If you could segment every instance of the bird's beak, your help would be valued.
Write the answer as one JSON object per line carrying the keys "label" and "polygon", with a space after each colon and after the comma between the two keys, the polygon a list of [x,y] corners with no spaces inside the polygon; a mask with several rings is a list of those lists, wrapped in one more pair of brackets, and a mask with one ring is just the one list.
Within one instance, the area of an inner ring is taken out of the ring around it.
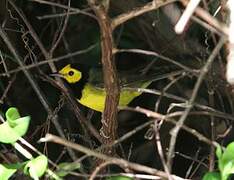
{"label": "bird's beak", "polygon": [[63,78],[63,77],[60,73],[57,72],[49,74],[49,76],[56,77],[58,77]]}

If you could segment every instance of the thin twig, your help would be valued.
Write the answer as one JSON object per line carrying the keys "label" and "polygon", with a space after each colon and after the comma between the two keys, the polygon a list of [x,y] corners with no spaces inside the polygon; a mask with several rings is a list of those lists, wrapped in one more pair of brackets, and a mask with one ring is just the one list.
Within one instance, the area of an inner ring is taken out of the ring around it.
{"label": "thin twig", "polygon": [[[24,69],[22,70],[25,75],[29,81],[37,95],[38,95],[40,101],[43,105],[46,110],[51,113],[50,110],[50,108],[47,101],[39,87],[34,80],[32,76],[28,70]],[[10,41],[7,35],[0,26],[0,35],[3,40],[13,55],[17,62],[21,68],[25,66],[21,58],[17,52],[13,45]]]}
{"label": "thin twig", "polygon": [[[35,91],[48,114],[48,118],[49,116],[50,118],[53,113],[52,109],[41,91],[32,78],[28,70],[23,68],[25,67],[25,65],[20,58],[20,57],[12,45],[11,45],[9,40],[8,40],[5,42],[10,50],[13,54],[14,58],[15,58],[25,74],[29,81]],[[42,43],[31,25],[22,11],[16,6],[12,0],[8,0],[11,5],[19,15],[27,27],[32,37],[35,41],[36,43],[39,47],[46,59],[47,59],[51,56],[50,55],[47,51]],[[65,136],[63,131],[59,123],[58,122],[58,116],[53,116],[52,119],[52,121],[56,129],[60,135],[61,137],[65,138]],[[76,159],[74,152],[69,149],[68,148],[68,152],[73,159]],[[56,70],[55,66],[50,64],[49,64],[53,72],[57,71]],[[3,29],[2,32],[4,33]],[[7,34],[3,35],[6,36],[6,35]],[[5,38],[3,37],[2,37],[3,39]]]}
{"label": "thin twig", "polygon": [[[210,149],[209,167],[209,171],[212,172],[214,170],[215,166],[215,148],[212,146]],[[210,117],[211,136],[211,140],[214,141],[216,138],[216,125],[215,118],[212,114]],[[215,104],[214,99],[214,90],[210,87],[208,87],[209,103],[210,106],[213,107],[214,107]],[[211,74],[210,76],[212,76]]]}
{"label": "thin twig", "polygon": [[10,70],[6,73],[1,73],[0,76],[7,76],[7,74],[10,74],[18,72],[23,70],[24,69],[29,69],[33,68],[47,64],[51,62],[55,62],[67,59],[68,58],[69,58],[79,55],[87,53],[94,49],[97,45],[98,44],[92,44],[94,45],[90,45],[87,49],[86,47],[84,50],[75,51],[77,52],[67,53],[66,55],[60,56],[56,58],[46,59],[46,60],[34,63],[35,64],[26,65],[23,67],[19,67],[15,69],[11,70]]}
{"label": "thin twig", "polygon": [[68,7],[64,21],[61,31],[60,29],[58,30],[60,33],[58,37],[55,42],[52,43],[52,46],[49,52],[50,55],[51,53],[51,57],[54,51],[57,47],[61,40],[64,34],[68,23],[69,17],[70,16],[69,13],[71,8],[70,5],[70,1],[72,0],[68,0]]}
{"label": "thin twig", "polygon": [[223,36],[214,49],[212,53],[208,59],[207,62],[201,70],[200,74],[197,81],[195,85],[190,99],[187,103],[187,107],[185,110],[183,115],[181,116],[176,125],[171,131],[171,138],[168,153],[168,167],[172,168],[174,154],[175,146],[178,134],[188,115],[194,105],[194,102],[196,97],[199,90],[200,85],[202,84],[203,80],[215,58],[218,53],[222,47],[226,40],[225,36],[224,38]]}
{"label": "thin twig", "polygon": [[[57,136],[51,134],[47,134],[45,137],[40,139],[40,142],[52,142],[63,145],[64,146],[69,147],[83,153],[87,154],[87,155],[96,157],[102,159],[106,161],[111,161],[116,163],[114,164],[121,164],[125,166],[127,168],[133,169],[133,170],[147,173],[152,175],[156,175],[161,177],[163,178],[167,178],[167,174],[164,172],[153,168],[135,163],[130,162],[120,158],[116,158],[108,156],[104,154],[94,151],[83,146],[78,144],[76,144],[61,138]],[[186,180],[184,179],[174,175],[172,175],[173,179],[176,180]]]}
{"label": "thin twig", "polygon": [[[223,34],[223,35],[228,36],[229,32],[227,26],[224,24],[223,24],[216,19],[203,9],[199,7],[198,6],[195,10],[196,15],[198,16],[209,24],[211,25]],[[184,6],[188,6],[187,5],[189,1],[187,0],[180,0]]]}
{"label": "thin twig", "polygon": [[154,0],[141,7],[137,8],[134,9],[128,12],[121,14],[113,19],[111,25],[111,26],[113,30],[118,26],[129,20],[134,18],[143,14],[157,9],[170,3],[172,3],[178,1],[178,0]]}
{"label": "thin twig", "polygon": [[[65,9],[69,9],[69,8],[68,6],[57,3],[44,0],[30,0],[30,1],[39,3],[44,4],[50,5],[55,7],[59,7]],[[90,9],[85,10],[81,10],[77,8],[70,8],[70,10],[76,12],[78,14],[82,14],[90,17],[94,19],[97,19],[95,18],[97,17],[92,14],[87,12],[87,10],[88,10]]]}
{"label": "thin twig", "polygon": [[199,71],[200,70],[192,69],[182,64],[177,61],[172,59],[159,54],[157,52],[145,50],[139,49],[114,49],[114,53],[120,53],[127,52],[132,53],[141,54],[149,56],[154,56],[166,61],[175,65],[176,65],[184,70],[188,72],[191,72],[193,74],[197,74]]}
{"label": "thin twig", "polygon": [[184,30],[185,27],[193,13],[200,2],[202,0],[191,0],[187,5],[185,10],[179,20],[175,26],[175,32],[179,34],[181,34]]}
{"label": "thin twig", "polygon": [[160,122],[155,121],[154,125],[155,139],[156,143],[159,156],[160,156],[161,162],[163,166],[164,170],[167,174],[169,180],[173,180],[173,179],[168,168],[166,163],[165,156],[164,154],[162,145],[159,131],[160,130],[161,122],[164,120],[160,120]]}
{"label": "thin twig", "polygon": [[[98,174],[98,172],[99,172],[107,166],[113,164],[115,164],[113,161],[107,161],[97,166],[90,176],[89,180],[94,180],[95,178]],[[119,165],[121,164],[116,164],[118,165]]]}
{"label": "thin twig", "polygon": [[[144,108],[138,107],[134,108],[130,107],[126,107],[123,109],[138,112],[144,114],[148,117],[156,118],[154,119],[156,120],[158,119],[167,121],[175,125],[177,124],[177,121],[172,119],[171,117],[168,117],[168,115],[163,115],[159,113],[155,112],[152,111]],[[217,147],[220,145],[217,142],[209,140],[209,139],[197,131],[185,125],[182,125],[182,129],[188,132],[199,139],[199,140],[204,142],[208,144],[213,146]]]}
{"label": "thin twig", "polygon": [[228,53],[227,57],[226,78],[228,82],[232,85],[234,85],[234,37],[233,33],[234,29],[234,5],[233,0],[228,0],[227,4],[228,10],[229,22],[227,23],[229,23],[228,27],[229,25],[228,43],[227,47],[229,52]]}
{"label": "thin twig", "polygon": [[47,50],[44,47],[44,46],[40,40],[40,39],[37,35],[37,33],[36,33],[31,25],[24,14],[15,4],[12,0],[8,0],[8,1],[15,10],[19,15],[27,27],[31,35],[42,52],[45,57],[49,56],[48,55],[48,54]]}
{"label": "thin twig", "polygon": [[55,14],[57,13],[53,14],[45,15],[41,16],[37,16],[37,19],[41,20],[55,18],[66,16],[67,16],[68,13],[70,17],[70,15],[75,15],[79,13],[75,12],[68,12],[70,13],[64,12],[66,13],[59,13]]}
{"label": "thin twig", "polygon": [[[204,114],[211,115],[210,113],[212,113],[213,116],[219,117],[234,121],[234,117],[231,115],[220,111],[205,105],[200,104],[195,102],[194,105],[194,106],[203,110],[208,111],[209,112],[204,112]],[[136,91],[146,93],[152,94],[160,96],[162,95],[162,91],[154,89],[135,88],[125,88],[132,91]],[[188,102],[188,99],[174,95],[174,94],[167,93],[163,93],[163,96],[168,98],[176,100],[182,102]],[[123,108],[118,108],[121,109]]]}

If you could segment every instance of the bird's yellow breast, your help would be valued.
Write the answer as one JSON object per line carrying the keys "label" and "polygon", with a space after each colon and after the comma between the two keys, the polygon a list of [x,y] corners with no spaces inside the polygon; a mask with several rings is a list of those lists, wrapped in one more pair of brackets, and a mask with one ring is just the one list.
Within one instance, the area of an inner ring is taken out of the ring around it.
{"label": "bird's yellow breast", "polygon": [[[103,112],[105,104],[105,101],[106,93],[104,90],[104,89],[97,88],[87,83],[82,91],[82,95],[81,99],[78,100],[81,104],[85,106],[100,112]],[[121,107],[128,105],[133,99],[141,94],[140,92],[136,92],[122,89],[121,92],[120,96],[119,105]]]}

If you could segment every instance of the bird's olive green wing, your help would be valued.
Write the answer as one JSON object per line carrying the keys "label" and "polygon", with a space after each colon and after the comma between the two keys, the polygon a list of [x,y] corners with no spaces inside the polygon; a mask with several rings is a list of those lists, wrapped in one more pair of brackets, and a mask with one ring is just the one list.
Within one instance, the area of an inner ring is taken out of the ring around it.
{"label": "bird's olive green wing", "polygon": [[97,88],[103,89],[104,87],[104,83],[102,69],[100,68],[91,68],[89,71],[89,77],[88,82]]}
{"label": "bird's olive green wing", "polygon": [[[165,79],[171,78],[175,76],[177,76],[184,73],[184,70],[176,70],[178,71],[173,71],[168,73],[160,74],[157,73],[149,75],[140,76],[140,75],[137,77],[129,79],[122,79],[121,87],[126,88],[132,87],[133,88],[137,87],[141,88],[145,88],[146,87],[153,82],[154,82]],[[146,86],[143,84],[148,84],[146,83],[150,83]]]}
{"label": "bird's olive green wing", "polygon": [[[168,73],[165,73],[159,72],[148,75],[143,75],[138,72],[133,74],[126,71],[124,71],[118,72],[120,83],[121,88],[145,88],[150,84],[153,82],[164,79],[172,77],[183,73],[185,71],[180,70],[176,70]],[[97,88],[103,89],[104,87],[103,74],[101,69],[91,69],[89,72],[89,83],[93,85]]]}

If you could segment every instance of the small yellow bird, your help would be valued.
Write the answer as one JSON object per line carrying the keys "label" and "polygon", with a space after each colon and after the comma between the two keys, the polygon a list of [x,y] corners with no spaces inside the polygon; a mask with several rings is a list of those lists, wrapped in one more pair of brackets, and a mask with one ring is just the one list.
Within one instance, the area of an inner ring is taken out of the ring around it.
{"label": "small yellow bird", "polygon": [[[80,69],[78,65],[73,64],[69,64],[64,67],[56,74],[53,75],[57,76],[56,75],[65,79],[67,83],[71,88],[75,96],[81,104],[96,111],[103,112],[105,104],[106,92],[104,88],[100,87],[100,83],[98,86],[97,79],[98,73],[95,72],[91,70],[88,71],[86,70],[83,72],[81,67]],[[162,77],[157,77],[151,80],[145,80],[137,81],[133,82],[128,85],[124,84],[121,85],[121,91],[120,95],[119,106],[122,107],[127,105],[136,97],[142,94],[142,92],[132,91],[125,88],[123,87],[141,88],[145,88],[150,85],[153,81],[160,79],[162,79]],[[123,81],[125,80],[120,79]]]}

